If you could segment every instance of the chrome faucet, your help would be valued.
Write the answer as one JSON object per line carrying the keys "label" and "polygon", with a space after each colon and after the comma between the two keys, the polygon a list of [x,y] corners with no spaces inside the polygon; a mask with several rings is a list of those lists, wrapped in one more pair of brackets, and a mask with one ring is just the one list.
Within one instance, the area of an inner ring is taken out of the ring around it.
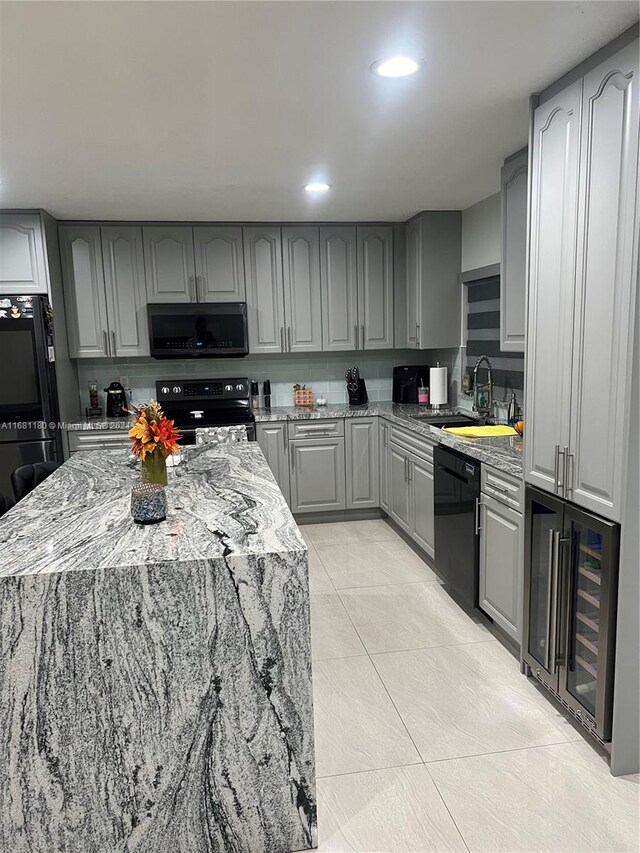
{"label": "chrome faucet", "polygon": [[[477,361],[473,370],[473,410],[487,418],[493,417],[494,402],[493,397],[493,389],[492,366],[490,360],[486,355],[482,355]],[[488,375],[486,383],[479,386],[477,382],[477,373],[480,366],[484,362],[486,362]],[[479,391],[488,390],[488,403],[479,404]]]}

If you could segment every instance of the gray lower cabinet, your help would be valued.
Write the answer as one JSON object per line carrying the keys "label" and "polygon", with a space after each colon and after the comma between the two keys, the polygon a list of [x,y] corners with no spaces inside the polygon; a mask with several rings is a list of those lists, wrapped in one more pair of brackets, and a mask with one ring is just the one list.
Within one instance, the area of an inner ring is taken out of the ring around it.
{"label": "gray lower cabinet", "polygon": [[40,214],[4,214],[0,216],[0,294],[46,294],[48,290],[48,277],[44,237]]}
{"label": "gray lower cabinet", "polygon": [[346,509],[345,444],[344,437],[335,438],[303,438],[289,441],[290,459],[291,511],[295,514],[341,510]]}
{"label": "gray lower cabinet", "polygon": [[494,498],[482,493],[480,505],[480,528],[479,603],[481,608],[508,635],[519,644],[520,640],[522,600],[523,520],[522,515]]}
{"label": "gray lower cabinet", "polygon": [[138,226],[63,225],[59,227],[59,233],[62,267],[66,298],[65,303],[70,357],[78,358],[145,356],[149,354],[148,335],[146,323],[146,295],[142,239],[142,229]]}
{"label": "gray lower cabinet", "polygon": [[500,351],[525,351],[526,300],[526,252],[527,218],[528,153],[526,150],[506,161],[501,171],[501,200],[502,246],[500,276]]}
{"label": "gray lower cabinet", "polygon": [[358,317],[356,235],[356,228],[352,226],[329,226],[320,228],[320,243],[323,351],[345,351],[358,349],[361,333]]}
{"label": "gray lower cabinet", "polygon": [[365,418],[356,417],[345,420],[346,462],[346,509],[366,509],[379,507],[379,478],[378,417]]}
{"label": "gray lower cabinet", "polygon": [[144,249],[148,302],[153,303],[172,303],[196,301],[196,289],[193,232],[192,227],[183,225],[171,225],[167,226],[144,226],[143,231]]}
{"label": "gray lower cabinet", "polygon": [[379,478],[380,508],[389,515],[391,511],[390,467],[389,440],[389,424],[381,418],[379,418]]}
{"label": "gray lower cabinet", "polygon": [[314,352],[322,350],[322,327],[321,302],[319,228],[311,226],[301,227],[286,227],[282,229],[282,245],[286,331],[286,351],[291,352]]}
{"label": "gray lower cabinet", "polygon": [[238,226],[198,226],[193,229],[193,240],[195,256],[196,293],[198,302],[230,302],[245,301],[246,295],[242,228]]}
{"label": "gray lower cabinet", "polygon": [[410,534],[417,543],[432,559],[435,555],[434,487],[434,476],[433,463],[422,459],[412,454],[409,459],[409,477],[411,502],[410,521]]}
{"label": "gray lower cabinet", "polygon": [[257,423],[256,428],[256,435],[257,441],[285,498],[286,502],[290,505],[290,477],[287,426],[286,421],[276,423]]}
{"label": "gray lower cabinet", "polygon": [[390,500],[390,515],[402,529],[409,533],[411,526],[411,508],[410,485],[408,471],[409,453],[394,443],[389,443],[389,482],[391,499]]}
{"label": "gray lower cabinet", "polygon": [[394,345],[393,237],[392,226],[357,226],[358,319],[360,330],[359,346],[363,349],[391,349]]}
{"label": "gray lower cabinet", "polygon": [[281,229],[278,227],[266,226],[243,228],[249,343],[250,353],[278,353],[286,351],[284,297],[283,285]]}

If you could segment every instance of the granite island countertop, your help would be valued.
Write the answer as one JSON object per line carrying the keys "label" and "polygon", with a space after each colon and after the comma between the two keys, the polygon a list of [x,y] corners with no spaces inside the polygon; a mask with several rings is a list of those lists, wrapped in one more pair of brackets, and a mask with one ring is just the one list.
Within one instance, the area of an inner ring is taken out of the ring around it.
{"label": "granite island countertop", "polygon": [[[380,416],[434,442],[444,445],[522,480],[523,474],[523,439],[519,436],[510,437],[466,438],[448,433],[437,427],[416,419],[411,416],[423,412],[435,413],[429,407],[412,404],[395,404],[391,402],[372,402],[363,406],[351,407],[346,404],[329,404],[323,407],[273,407],[269,409],[259,409],[255,411],[256,423],[331,418],[346,418]],[[462,409],[451,408],[451,415],[459,414],[474,417],[474,415]]]}
{"label": "granite island countertop", "polygon": [[301,850],[317,845],[307,549],[258,445],[189,448],[185,462],[169,473],[167,521],[151,526],[135,526],[129,512],[129,488],[140,478],[118,451],[77,453],[0,520],[0,848],[17,853],[50,853],[55,850],[135,851],[139,853],[209,853],[213,850]]}

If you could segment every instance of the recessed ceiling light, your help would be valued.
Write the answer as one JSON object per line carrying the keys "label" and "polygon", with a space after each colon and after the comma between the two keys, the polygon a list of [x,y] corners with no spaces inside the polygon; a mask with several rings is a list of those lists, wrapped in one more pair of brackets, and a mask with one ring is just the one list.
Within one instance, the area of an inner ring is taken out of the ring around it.
{"label": "recessed ceiling light", "polygon": [[383,60],[379,60],[371,65],[371,70],[377,74],[384,77],[402,77],[410,75],[421,69],[425,64],[424,60],[403,56],[398,56]]}
{"label": "recessed ceiling light", "polygon": [[327,191],[331,188],[330,184],[323,182],[312,182],[303,187],[307,192],[314,193],[323,193]]}

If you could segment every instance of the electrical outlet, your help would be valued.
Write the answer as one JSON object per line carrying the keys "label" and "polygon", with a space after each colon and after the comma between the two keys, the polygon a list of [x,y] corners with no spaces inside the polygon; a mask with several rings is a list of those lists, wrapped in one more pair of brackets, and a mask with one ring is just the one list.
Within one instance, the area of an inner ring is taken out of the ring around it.
{"label": "electrical outlet", "polygon": [[129,381],[128,376],[120,376],[119,379],[120,384],[126,389],[129,389]]}

